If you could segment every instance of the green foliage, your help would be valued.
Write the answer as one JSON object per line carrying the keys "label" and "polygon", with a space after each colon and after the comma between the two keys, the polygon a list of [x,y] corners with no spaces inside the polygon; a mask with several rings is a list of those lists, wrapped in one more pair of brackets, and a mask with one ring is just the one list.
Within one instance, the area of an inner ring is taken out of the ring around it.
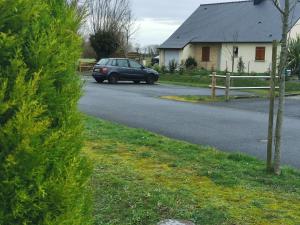
{"label": "green foliage", "polygon": [[162,218],[175,218],[192,221],[196,224],[214,225],[251,224],[291,225],[300,219],[299,209],[300,185],[300,174],[299,170],[284,167],[282,175],[278,177],[266,172],[264,162],[243,154],[230,154],[221,152],[215,149],[174,140],[139,129],[134,129],[89,117],[86,121],[87,142],[86,149],[87,155],[94,161],[95,167],[93,178],[93,187],[95,191],[95,223],[101,225],[140,225],[157,224]]}
{"label": "green foliage", "polygon": [[154,64],[152,67],[155,71],[160,72],[161,72],[161,69],[159,65],[158,64]]}
{"label": "green foliage", "polygon": [[196,58],[190,57],[189,56],[185,62],[185,67],[188,69],[192,69],[196,68],[198,64],[197,63],[195,59]]}
{"label": "green foliage", "polygon": [[183,75],[185,71],[185,69],[183,65],[180,65],[179,67],[179,71],[178,71],[180,75]]}
{"label": "green foliage", "polygon": [[176,70],[178,66],[178,65],[177,61],[174,59],[169,62],[168,69],[170,73],[174,73]]}
{"label": "green foliage", "polygon": [[100,30],[95,34],[90,36],[90,39],[91,45],[95,51],[97,55],[97,58],[98,60],[102,58],[111,57],[118,49],[120,45],[119,42],[119,38],[117,34],[113,31],[104,31]]}
{"label": "green foliage", "polygon": [[90,202],[88,186],[90,170],[90,165],[80,152],[83,144],[82,125],[81,116],[77,110],[77,103],[81,95],[81,80],[75,73],[76,63],[80,55],[81,40],[77,33],[81,19],[77,12],[75,5],[68,5],[65,1],[57,0],[1,0],[0,5],[0,191],[0,224],[79,224],[90,224]]}
{"label": "green foliage", "polygon": [[289,43],[288,54],[289,70],[290,68],[292,70],[292,74],[297,75],[299,75],[298,76],[300,80],[300,37],[299,35],[296,39],[292,39]]}
{"label": "green foliage", "polygon": [[165,74],[167,71],[167,69],[165,65],[162,65],[160,68],[161,73]]}

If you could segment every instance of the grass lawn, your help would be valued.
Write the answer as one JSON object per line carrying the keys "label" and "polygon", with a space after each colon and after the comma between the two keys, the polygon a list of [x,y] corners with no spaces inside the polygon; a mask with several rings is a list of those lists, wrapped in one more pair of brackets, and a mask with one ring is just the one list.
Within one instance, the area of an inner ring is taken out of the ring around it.
{"label": "grass lawn", "polygon": [[[208,88],[211,83],[211,79],[207,71],[193,71],[191,72],[187,72],[181,75],[177,73],[173,74],[162,74],[160,78],[160,82],[163,83],[188,86],[199,87],[203,87]],[[257,79],[235,79],[233,82],[233,86],[239,87],[252,86],[269,86],[269,82],[265,80]],[[286,94],[300,94],[300,82],[287,81],[286,86]],[[268,96],[269,92],[268,90],[247,90],[247,92],[251,92],[260,96],[264,97]],[[223,86],[225,85],[225,79],[219,79],[217,80],[217,84]]]}
{"label": "grass lawn", "polygon": [[94,192],[94,204],[95,224],[102,225],[155,225],[159,220],[167,218],[174,218],[192,220],[197,224],[206,225],[219,224],[238,225],[256,224],[265,225],[283,225],[300,224],[300,172],[287,168],[283,169],[283,174],[279,177],[268,175],[264,170],[265,166],[263,162],[241,154],[228,154],[209,147],[200,146],[174,140],[139,129],[134,129],[108,122],[88,117],[85,118],[87,139],[85,147],[85,152],[94,164],[94,174],[92,180],[92,185]]}

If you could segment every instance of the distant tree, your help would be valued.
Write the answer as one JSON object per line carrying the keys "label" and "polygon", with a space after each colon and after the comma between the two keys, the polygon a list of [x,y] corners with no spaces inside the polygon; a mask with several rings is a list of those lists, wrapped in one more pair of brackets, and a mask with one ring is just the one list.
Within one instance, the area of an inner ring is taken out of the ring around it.
{"label": "distant tree", "polygon": [[83,58],[87,58],[96,59],[97,57],[97,55],[94,49],[91,45],[91,44],[90,40],[86,40],[85,42],[84,40],[83,47],[83,51],[81,57]]}
{"label": "distant tree", "polygon": [[110,57],[117,51],[120,45],[119,38],[119,36],[113,31],[109,31],[111,30],[105,31],[100,30],[95,34],[90,36],[90,41],[91,45],[95,51],[97,55],[97,60],[102,59],[100,58]]}
{"label": "distant tree", "polygon": [[154,57],[158,55],[159,55],[159,51],[158,49],[159,45],[148,45],[144,47],[145,54],[149,57]]}
{"label": "distant tree", "polygon": [[[113,46],[112,50],[116,52],[118,50],[127,53],[130,47],[130,39],[136,31],[135,22],[130,6],[130,0],[87,0],[89,9],[90,19],[87,23],[90,28],[91,36],[93,40],[92,47],[96,46],[95,52],[96,51],[98,55],[107,55],[107,50],[106,45]],[[95,41],[102,42],[104,43],[97,43],[96,45]],[[111,37],[113,39],[108,39],[107,37]],[[100,53],[100,51],[104,52],[106,53]],[[104,49],[100,48],[104,47]]]}

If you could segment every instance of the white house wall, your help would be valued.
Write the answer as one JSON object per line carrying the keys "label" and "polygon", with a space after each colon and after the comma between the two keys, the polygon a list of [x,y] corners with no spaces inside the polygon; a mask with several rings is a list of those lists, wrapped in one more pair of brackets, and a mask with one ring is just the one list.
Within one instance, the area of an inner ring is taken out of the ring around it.
{"label": "white house wall", "polygon": [[160,49],[159,52],[159,65],[161,68],[164,64],[165,66],[165,61],[164,63],[165,57],[165,50],[164,49]]}
{"label": "white house wall", "polygon": [[289,34],[289,38],[294,39],[298,36],[300,35],[300,21],[299,19],[293,28],[292,28]]}
{"label": "white house wall", "polygon": [[[239,48],[239,52],[238,57],[234,59],[234,72],[237,72],[239,57],[242,57],[242,59],[245,65],[245,72],[254,72],[261,73],[269,71],[271,67],[272,61],[272,44],[267,43],[260,43],[246,44],[241,43],[237,44],[222,44],[221,51],[221,58],[220,69],[224,71],[227,68],[231,73],[232,67],[232,55],[233,47],[236,46]],[[256,47],[264,47],[266,48],[265,55],[265,61],[257,61],[255,60],[256,52]]]}
{"label": "white house wall", "polygon": [[180,57],[180,63],[184,63],[185,62],[187,58],[191,57],[195,57],[195,48],[193,44],[187,44],[189,45],[185,46],[181,52]]}

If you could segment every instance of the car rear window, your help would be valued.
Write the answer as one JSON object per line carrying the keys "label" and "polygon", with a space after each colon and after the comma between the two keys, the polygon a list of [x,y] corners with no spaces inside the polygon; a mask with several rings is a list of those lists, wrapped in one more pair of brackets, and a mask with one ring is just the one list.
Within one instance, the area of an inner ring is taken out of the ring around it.
{"label": "car rear window", "polygon": [[135,61],[131,60],[129,60],[130,67],[133,68],[141,68],[141,65]]}
{"label": "car rear window", "polygon": [[108,63],[109,59],[102,59],[96,64],[101,65],[106,65]]}
{"label": "car rear window", "polygon": [[113,66],[117,66],[117,63],[116,59],[114,59],[110,61],[110,65]]}
{"label": "car rear window", "polygon": [[118,66],[121,67],[128,67],[128,61],[125,59],[118,59],[117,62]]}

